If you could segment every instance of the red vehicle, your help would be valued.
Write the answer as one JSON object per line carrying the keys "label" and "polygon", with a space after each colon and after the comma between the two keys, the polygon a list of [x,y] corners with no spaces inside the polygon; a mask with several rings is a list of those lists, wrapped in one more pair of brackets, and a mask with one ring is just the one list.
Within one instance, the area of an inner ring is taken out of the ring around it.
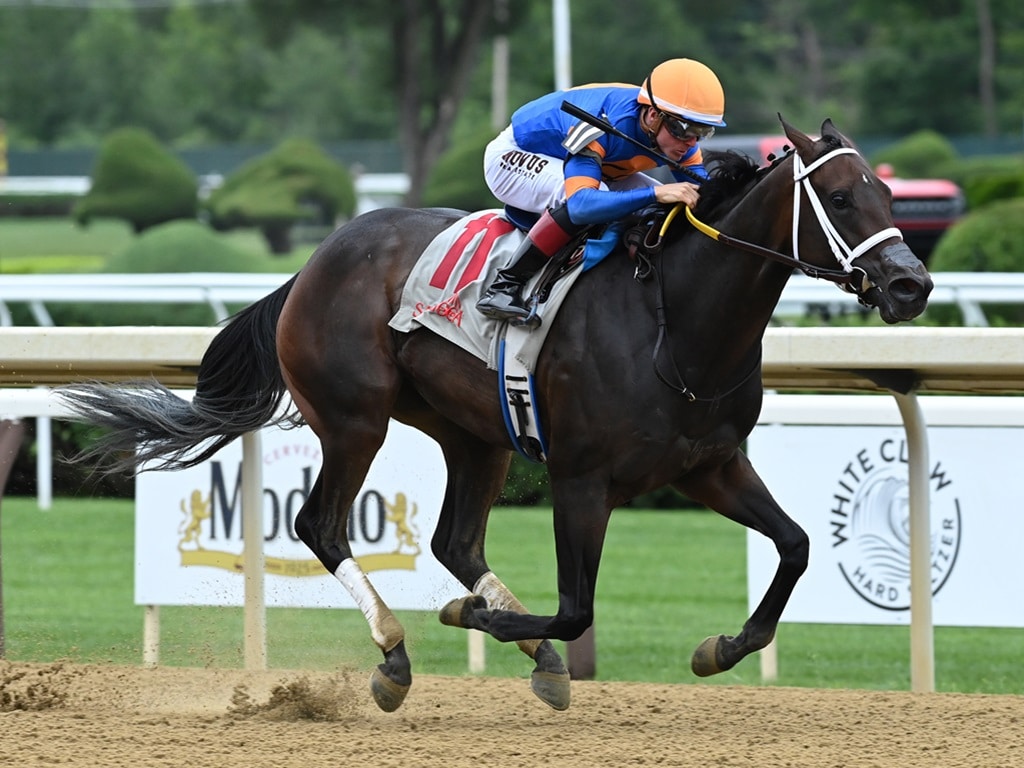
{"label": "red vehicle", "polygon": [[[894,222],[903,234],[906,243],[922,261],[927,262],[938,241],[947,229],[965,213],[965,200],[961,189],[951,181],[943,179],[903,179],[894,176],[892,167],[884,164],[876,168],[876,173],[890,188],[893,194],[892,211]],[[785,136],[715,136],[702,142],[700,146],[713,151],[733,150],[742,153],[763,164],[769,162],[769,156],[782,154],[787,144]]]}

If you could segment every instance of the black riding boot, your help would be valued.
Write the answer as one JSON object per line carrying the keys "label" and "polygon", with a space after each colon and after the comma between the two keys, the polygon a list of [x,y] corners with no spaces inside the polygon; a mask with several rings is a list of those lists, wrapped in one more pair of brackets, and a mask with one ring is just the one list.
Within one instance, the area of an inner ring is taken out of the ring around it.
{"label": "black riding boot", "polygon": [[526,282],[546,264],[550,257],[557,253],[573,236],[580,228],[571,222],[564,206],[545,211],[531,229],[506,266],[501,269],[476,305],[477,310],[491,319],[502,320],[526,319],[530,314],[521,297],[521,291]]}

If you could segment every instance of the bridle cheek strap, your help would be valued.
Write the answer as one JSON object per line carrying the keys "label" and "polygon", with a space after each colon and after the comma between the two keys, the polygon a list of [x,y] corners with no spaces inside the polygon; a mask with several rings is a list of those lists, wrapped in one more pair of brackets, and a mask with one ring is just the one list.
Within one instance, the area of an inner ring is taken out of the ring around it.
{"label": "bridle cheek strap", "polygon": [[[834,256],[845,272],[852,273],[855,269],[853,261],[879,243],[892,238],[903,240],[901,231],[894,227],[884,229],[866,239],[854,248],[848,246],[826,214],[820,199],[810,182],[809,176],[816,169],[838,155],[845,154],[859,154],[855,149],[847,147],[836,149],[824,155],[806,167],[798,154],[794,152],[794,180],[795,184],[792,225],[793,258],[800,261],[798,236],[801,196],[799,187],[803,188]],[[858,288],[851,284],[849,289],[858,294],[873,287],[863,272],[862,285]]]}

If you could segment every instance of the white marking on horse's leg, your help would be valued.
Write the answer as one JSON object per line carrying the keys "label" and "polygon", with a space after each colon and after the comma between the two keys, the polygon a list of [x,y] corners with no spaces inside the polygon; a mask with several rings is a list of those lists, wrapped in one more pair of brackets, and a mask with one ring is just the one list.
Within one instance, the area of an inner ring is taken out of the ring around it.
{"label": "white marking on horse's leg", "polygon": [[348,558],[340,563],[334,575],[348,591],[361,610],[369,625],[374,642],[385,652],[389,651],[404,639],[404,630],[367,578],[365,574],[354,559]]}
{"label": "white marking on horse's leg", "polygon": [[474,586],[473,592],[480,595],[486,599],[490,610],[509,610],[519,613],[527,613],[526,608],[492,571],[488,571],[480,577]]}
{"label": "white marking on horse's leg", "polygon": [[[474,586],[473,592],[485,598],[490,609],[495,610],[506,610],[521,614],[529,613],[527,609],[493,572],[489,571],[480,577]],[[527,655],[533,659],[541,641],[536,639],[516,641],[517,646]]]}

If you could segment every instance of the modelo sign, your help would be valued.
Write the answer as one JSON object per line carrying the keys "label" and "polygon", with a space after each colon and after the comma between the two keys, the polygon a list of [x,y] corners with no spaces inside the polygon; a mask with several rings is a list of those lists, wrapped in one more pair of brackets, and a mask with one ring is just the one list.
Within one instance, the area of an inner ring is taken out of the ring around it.
{"label": "modelo sign", "polygon": [[[136,481],[136,527],[135,602],[144,605],[199,605],[242,606],[244,599],[241,481],[242,449],[239,439],[197,467],[175,472],[141,472]],[[432,556],[429,544],[443,500],[446,471],[439,446],[420,432],[392,421],[387,438],[349,512],[348,535],[355,557],[383,598],[394,609],[435,609],[466,591]],[[320,443],[308,427],[285,429],[262,429],[263,523],[266,605],[285,607],[357,607],[345,590],[295,535],[294,520],[308,496],[321,467]]]}
{"label": "modelo sign", "polygon": [[[810,566],[800,580],[783,615],[783,621],[813,623],[910,624],[910,537],[908,450],[904,431],[898,427],[772,425],[755,428],[747,446],[751,460],[781,506],[810,535]],[[929,427],[930,557],[934,624],[949,626],[1024,627],[1024,604],[1019,595],[1019,559],[1024,527],[1020,498],[1024,498],[1024,475],[1019,455],[1024,429],[1014,428]],[[748,594],[752,607],[758,603],[778,566],[778,556],[770,541],[755,533],[748,535]]]}

